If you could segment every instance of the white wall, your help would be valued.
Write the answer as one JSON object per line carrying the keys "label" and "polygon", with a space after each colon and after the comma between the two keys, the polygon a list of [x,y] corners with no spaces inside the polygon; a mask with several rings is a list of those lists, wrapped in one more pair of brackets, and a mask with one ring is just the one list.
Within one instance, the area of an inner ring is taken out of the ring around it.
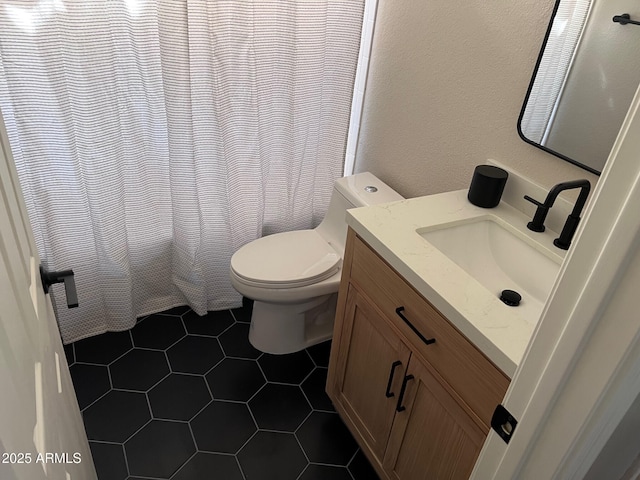
{"label": "white wall", "polygon": [[560,181],[586,177],[595,183],[597,177],[523,142],[517,134],[516,124],[554,4],[554,0],[525,0],[517,2],[489,1],[379,0],[361,129],[356,156],[355,172],[371,171],[407,198],[468,187],[474,167],[492,157],[547,188]]}

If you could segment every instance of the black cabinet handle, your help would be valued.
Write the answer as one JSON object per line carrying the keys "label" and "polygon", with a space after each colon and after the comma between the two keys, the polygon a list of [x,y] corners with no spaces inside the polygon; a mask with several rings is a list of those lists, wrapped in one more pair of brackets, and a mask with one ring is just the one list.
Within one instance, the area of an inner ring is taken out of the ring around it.
{"label": "black cabinet handle", "polygon": [[402,306],[395,309],[397,314],[411,329],[424,343],[428,345],[432,344],[436,342],[435,338],[428,339],[424,337],[412,323],[403,315],[404,307]]}
{"label": "black cabinet handle", "polygon": [[73,308],[78,307],[78,301],[77,292],[74,279],[74,274],[73,270],[69,270],[50,272],[46,270],[40,265],[40,274],[44,292],[49,294],[49,287],[55,283],[64,283],[66,297],[68,308]]}
{"label": "black cabinet handle", "polygon": [[407,384],[409,381],[414,379],[414,375],[408,375],[404,377],[400,393],[396,407],[396,411],[399,412],[406,410],[406,407],[402,405],[406,389]]}
{"label": "black cabinet handle", "polygon": [[387,398],[390,398],[394,396],[394,393],[390,391],[391,389],[392,384],[395,371],[398,366],[402,365],[402,362],[398,360],[398,361],[393,362],[391,368],[387,385],[386,392],[385,394]]}

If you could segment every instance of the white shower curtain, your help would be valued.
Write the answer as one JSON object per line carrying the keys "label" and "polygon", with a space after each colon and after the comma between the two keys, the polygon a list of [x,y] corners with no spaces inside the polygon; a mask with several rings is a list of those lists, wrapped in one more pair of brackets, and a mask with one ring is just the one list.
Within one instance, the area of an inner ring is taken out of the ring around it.
{"label": "white shower curtain", "polygon": [[41,257],[49,270],[74,269],[80,307],[67,310],[62,286],[54,286],[53,295],[63,340],[69,342],[106,331],[131,328],[137,317],[186,303],[198,313],[240,305],[240,298],[230,285],[228,271],[231,254],[241,245],[267,233],[316,226],[326,209],[334,180],[341,175],[360,37],[364,1],[304,0],[251,1],[159,0],[3,0],[0,4],[0,104]]}

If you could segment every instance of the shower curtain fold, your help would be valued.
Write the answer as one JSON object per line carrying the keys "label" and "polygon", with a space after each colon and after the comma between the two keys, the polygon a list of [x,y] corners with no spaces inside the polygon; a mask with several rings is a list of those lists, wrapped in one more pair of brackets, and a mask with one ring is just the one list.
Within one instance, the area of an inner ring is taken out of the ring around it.
{"label": "shower curtain fold", "polygon": [[49,269],[75,269],[80,307],[67,311],[62,287],[54,286],[52,295],[63,339],[66,343],[103,332],[130,329],[137,317],[187,303],[198,313],[240,306],[240,297],[231,287],[228,275],[230,257],[237,248],[262,235],[294,229],[315,227],[325,213],[334,180],[341,175],[360,38],[364,0],[344,2],[318,1],[197,1],[153,0],[94,2],[87,0],[9,0],[0,11],[0,104],[41,257]]}

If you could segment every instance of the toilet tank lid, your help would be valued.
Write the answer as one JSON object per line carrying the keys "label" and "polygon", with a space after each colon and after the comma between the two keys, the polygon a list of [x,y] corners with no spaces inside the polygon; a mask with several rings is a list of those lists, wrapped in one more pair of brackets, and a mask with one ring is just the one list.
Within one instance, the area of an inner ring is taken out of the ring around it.
{"label": "toilet tank lid", "polygon": [[[337,179],[335,185],[337,190],[345,197],[356,207],[381,204],[395,201],[404,200],[402,196],[370,172],[364,172],[353,175]],[[374,187],[373,189],[368,187]]]}

